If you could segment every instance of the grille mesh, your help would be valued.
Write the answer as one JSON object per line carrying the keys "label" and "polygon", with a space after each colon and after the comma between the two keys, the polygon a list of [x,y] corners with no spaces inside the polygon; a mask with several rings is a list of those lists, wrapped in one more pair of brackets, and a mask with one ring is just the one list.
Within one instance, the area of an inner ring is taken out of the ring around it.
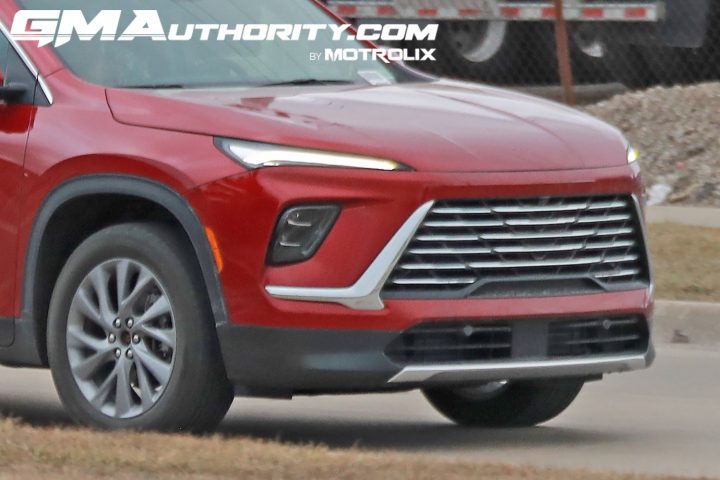
{"label": "grille mesh", "polygon": [[553,357],[573,357],[630,352],[641,352],[647,350],[648,340],[648,333],[647,324],[642,318],[635,316],[555,322],[550,324],[549,329],[548,356]]}
{"label": "grille mesh", "polygon": [[525,199],[459,200],[436,202],[391,274],[384,289],[384,296],[439,297],[496,296],[565,293],[572,291],[637,288],[648,282],[645,248],[640,223],[634,202],[630,196],[602,196],[598,197],[548,197]]}
{"label": "grille mesh", "polygon": [[501,322],[497,321],[458,320],[421,323],[403,332],[389,344],[384,353],[394,362],[401,365],[420,365],[493,361],[534,360],[566,358],[591,358],[609,355],[634,354],[647,352],[650,340],[649,327],[645,317],[639,315],[605,316],[562,319],[524,319]]}
{"label": "grille mesh", "polygon": [[399,364],[417,364],[450,363],[468,361],[493,360],[509,359],[511,355],[512,343],[512,330],[510,325],[506,323],[443,322],[422,324],[405,332],[390,345],[386,351],[389,358]]}

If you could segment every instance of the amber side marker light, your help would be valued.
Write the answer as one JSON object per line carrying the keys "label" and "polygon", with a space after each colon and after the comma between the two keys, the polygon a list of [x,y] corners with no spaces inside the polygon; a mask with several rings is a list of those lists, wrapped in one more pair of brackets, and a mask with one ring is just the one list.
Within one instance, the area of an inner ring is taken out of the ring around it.
{"label": "amber side marker light", "polygon": [[224,267],[224,263],[215,233],[210,227],[206,227],[205,232],[213,254],[219,274],[223,271]]}

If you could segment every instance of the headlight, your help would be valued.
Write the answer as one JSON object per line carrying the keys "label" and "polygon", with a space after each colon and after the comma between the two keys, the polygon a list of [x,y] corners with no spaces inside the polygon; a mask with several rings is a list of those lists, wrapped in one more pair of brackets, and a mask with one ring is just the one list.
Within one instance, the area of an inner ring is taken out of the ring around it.
{"label": "headlight", "polygon": [[640,154],[639,150],[636,149],[631,146],[629,146],[627,152],[627,159],[629,164],[631,164],[635,162],[640,158]]}
{"label": "headlight", "polygon": [[341,153],[335,153],[316,150],[311,150],[223,138],[217,138],[215,142],[216,146],[225,153],[248,168],[253,169],[264,167],[285,166],[308,166],[368,169],[389,171],[402,170],[410,170],[410,168],[395,161]]}

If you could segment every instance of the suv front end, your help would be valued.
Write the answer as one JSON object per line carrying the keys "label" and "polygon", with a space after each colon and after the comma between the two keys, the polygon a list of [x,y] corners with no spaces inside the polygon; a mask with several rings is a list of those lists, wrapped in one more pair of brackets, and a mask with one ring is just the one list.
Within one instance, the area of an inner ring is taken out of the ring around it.
{"label": "suv front end", "polygon": [[[223,282],[233,324],[221,326],[220,338],[228,374],[240,394],[287,397],[294,395],[477,386],[495,381],[567,378],[594,380],[610,373],[649,367],[654,356],[650,340],[652,290],[640,201],[642,189],[636,164],[602,169],[503,173],[435,173],[298,167],[265,169],[204,186],[196,192],[196,200],[232,198],[232,192],[254,191],[253,202],[207,205],[207,224],[215,234],[224,259]],[[272,249],[285,212],[304,206],[337,205],[340,213],[312,258],[290,264],[268,265],[269,254],[250,259],[245,252]]]}
{"label": "suv front end", "polygon": [[[0,361],[11,365],[50,366],[60,397],[78,422],[102,428],[208,431],[220,422],[235,395],[276,397],[421,389],[438,411],[459,424],[489,426],[535,425],[553,418],[571,404],[585,382],[613,373],[645,368],[654,360],[651,336],[653,290],[642,217],[642,183],[636,155],[618,130],[569,108],[500,89],[434,79],[397,65],[367,59],[346,65],[301,61],[321,47],[368,47],[349,37],[336,42],[328,29],[314,41],[237,43],[233,40],[164,42],[145,36],[127,42],[90,36],[47,47],[28,47],[25,58],[37,95],[47,100],[11,98],[8,107],[27,117],[28,131],[15,136],[20,211],[16,227],[18,282],[10,347],[0,347]],[[319,2],[279,0],[249,2],[161,0],[155,5],[158,18],[189,26],[212,25],[218,17],[248,24],[338,24]],[[19,7],[60,18],[58,6],[90,18],[101,9],[83,0],[18,0]],[[145,5],[143,0],[112,0],[124,30]],[[18,9],[8,3],[0,8],[5,24]]]}

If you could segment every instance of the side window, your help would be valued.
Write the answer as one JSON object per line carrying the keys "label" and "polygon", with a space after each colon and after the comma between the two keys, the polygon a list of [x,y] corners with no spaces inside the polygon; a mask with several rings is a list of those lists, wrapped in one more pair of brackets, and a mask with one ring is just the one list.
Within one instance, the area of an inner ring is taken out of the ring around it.
{"label": "side window", "polygon": [[3,80],[6,78],[7,64],[8,54],[10,46],[9,42],[5,36],[1,32],[0,34],[0,76]]}
{"label": "side window", "polygon": [[35,95],[37,80],[36,75],[30,70],[25,62],[9,41],[4,34],[0,33],[0,71],[2,74],[2,84],[7,85],[11,83],[25,86],[24,93],[15,99],[13,103],[26,104],[47,105],[49,103],[43,94],[36,102]]}

